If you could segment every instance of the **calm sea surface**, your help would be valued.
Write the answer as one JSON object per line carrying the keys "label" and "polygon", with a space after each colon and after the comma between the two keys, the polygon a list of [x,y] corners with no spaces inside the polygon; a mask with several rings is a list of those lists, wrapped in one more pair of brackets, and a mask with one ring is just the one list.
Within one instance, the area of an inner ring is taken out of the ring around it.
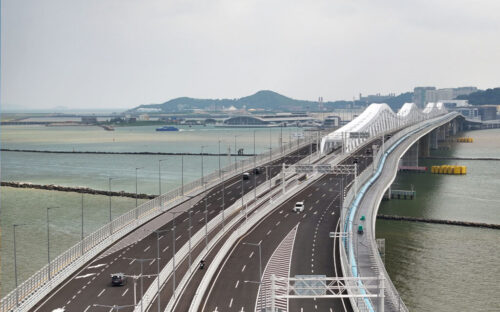
{"label": "calm sea surface", "polygon": [[[237,149],[243,148],[246,153],[253,153],[254,139],[254,129],[243,129],[204,127],[200,126],[182,127],[180,132],[155,132],[155,126],[133,127],[120,127],[111,132],[95,127],[3,126],[1,130],[1,148],[18,149],[77,151],[181,152],[199,153],[202,145],[205,153],[218,153],[220,140],[222,153],[234,152],[235,140]],[[181,156],[61,154],[1,152],[1,181],[21,181],[39,184],[55,184],[67,186],[85,186],[90,188],[108,190],[108,177],[112,177],[111,190],[135,192],[136,167],[139,193],[159,194],[159,160],[166,160],[161,162],[161,188],[163,193],[181,185]],[[47,263],[46,207],[61,207],[51,211],[50,224],[51,260],[78,241],[81,233],[81,194],[1,187],[1,270],[1,297],[14,288],[13,241],[12,224],[27,223],[16,231],[19,282],[21,282]],[[89,233],[101,226],[109,219],[107,196],[84,195],[84,232]],[[296,142],[295,132],[301,133],[301,128],[255,129],[255,153],[269,152],[269,146],[278,147],[281,135],[285,143],[291,141]],[[201,175],[201,156],[184,156],[184,183],[198,179]],[[135,199],[112,197],[112,215],[116,217],[135,207]],[[206,174],[218,169],[220,157],[204,156],[203,169]],[[234,161],[234,157],[222,156],[220,160],[222,167]]]}
{"label": "calm sea surface", "polygon": [[[405,222],[378,221],[376,236],[386,238],[386,263],[388,271],[411,311],[500,311],[497,281],[500,276],[500,231],[474,228]],[[181,160],[179,156],[99,155],[46,154],[1,152],[1,172],[3,181],[17,181],[108,189],[108,177],[113,177],[112,190],[135,192],[135,167],[141,167],[138,171],[138,192],[158,194],[158,159],[168,159],[161,163],[162,192],[180,186]],[[248,154],[253,152],[253,129],[239,129],[204,127],[185,128],[176,133],[156,133],[153,127],[134,127],[118,128],[113,133],[90,127],[64,127],[60,128],[10,126],[1,128],[2,148],[55,150],[104,151],[199,152],[203,144],[205,152],[216,153],[221,139],[221,152],[234,151],[234,138],[236,134],[237,148],[243,148]],[[81,194],[8,188],[1,188],[1,296],[5,295],[14,285],[12,223],[28,223],[16,232],[19,278],[21,282],[46,263],[47,256],[46,221],[46,207],[62,207],[51,211],[51,259],[72,245],[80,238],[81,222],[80,216]],[[425,174],[399,174],[393,188],[409,189],[412,184],[417,189],[417,199],[412,201],[389,201],[382,204],[380,213],[477,222],[500,223],[500,162],[490,161],[430,160],[420,163],[428,166],[436,164],[458,164],[468,166],[467,176],[449,176]],[[500,129],[464,133],[476,140],[471,144],[454,144],[449,151],[436,151],[436,155],[464,157],[500,157]],[[84,229],[87,234],[102,225],[108,217],[108,197],[84,195]],[[256,129],[256,153],[268,151],[269,141],[273,147],[278,145],[281,129],[271,129],[271,141],[268,129]],[[187,155],[184,159],[184,172],[185,182],[199,178],[201,173],[201,157]],[[117,216],[135,207],[135,199],[113,197],[112,202],[113,215]],[[218,168],[218,157],[204,157],[204,172],[208,173]],[[284,142],[293,140],[293,133],[301,129],[284,128],[283,133]],[[225,156],[220,158],[223,166],[234,160]]]}
{"label": "calm sea surface", "polygon": [[[500,275],[500,231],[496,230],[432,224],[388,221],[377,221],[377,237],[386,239],[386,267],[395,285],[411,311],[500,311],[499,281]],[[500,224],[500,161],[458,160],[427,160],[420,163],[425,166],[449,164],[467,165],[467,175],[463,176],[401,173],[396,178],[394,189],[410,189],[412,184],[416,189],[418,197],[414,200],[393,200],[382,203],[379,213],[440,219],[470,221]],[[474,137],[474,143],[454,143],[449,150],[434,151],[433,155],[461,157],[493,157],[500,158],[500,129],[465,132],[461,135]]]}

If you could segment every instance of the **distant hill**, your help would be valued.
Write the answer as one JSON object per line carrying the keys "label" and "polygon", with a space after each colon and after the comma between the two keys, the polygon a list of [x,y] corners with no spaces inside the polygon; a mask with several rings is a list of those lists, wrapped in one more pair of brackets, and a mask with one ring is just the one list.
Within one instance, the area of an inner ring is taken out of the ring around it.
{"label": "distant hill", "polygon": [[[263,90],[249,96],[236,99],[198,99],[187,97],[176,98],[160,104],[151,104],[141,105],[128,111],[128,113],[134,113],[141,109],[159,109],[162,113],[182,112],[194,109],[199,109],[213,111],[218,111],[233,106],[238,109],[242,109],[244,105],[247,109],[264,109],[270,111],[292,112],[303,111],[320,111],[319,103],[314,101],[300,100],[290,98],[269,90]],[[400,108],[405,102],[411,102],[413,93],[408,92],[385,101],[394,109]],[[331,102],[324,102],[323,107],[329,110],[337,108],[347,108],[353,106],[353,101],[335,101]],[[354,106],[360,107],[370,103],[355,101]]]}
{"label": "distant hill", "polygon": [[468,100],[470,105],[478,105],[493,104],[500,105],[500,88],[495,88],[493,89],[482,90],[475,92],[474,92],[468,95],[462,95],[457,97],[456,99],[463,100]]}
{"label": "distant hill", "polygon": [[[242,109],[244,105],[248,109],[263,109],[271,111],[283,111],[287,112],[294,111],[319,110],[318,102],[302,100],[298,100],[287,97],[275,92],[267,90],[263,90],[249,96],[236,99],[198,99],[187,97],[176,98],[160,104],[151,104],[141,105],[130,110],[127,112],[136,112],[140,109],[159,109],[163,112],[178,112],[195,109],[214,110],[220,110],[233,106],[238,109]],[[337,101],[339,102],[330,102],[322,103],[326,107],[344,107],[346,103],[353,103],[351,102]]]}

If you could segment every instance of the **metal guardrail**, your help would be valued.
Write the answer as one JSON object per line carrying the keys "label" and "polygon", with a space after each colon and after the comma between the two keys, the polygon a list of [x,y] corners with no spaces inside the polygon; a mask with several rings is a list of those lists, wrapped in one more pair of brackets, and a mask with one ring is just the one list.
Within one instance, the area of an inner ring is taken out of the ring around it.
{"label": "metal guardrail", "polygon": [[17,311],[27,311],[78,269],[109,246],[139,226],[149,221],[160,214],[176,206],[186,200],[184,195],[188,193],[198,194],[218,184],[222,176],[230,178],[256,165],[259,166],[267,162],[272,161],[314,142],[318,138],[312,137],[299,138],[294,142],[280,146],[268,152],[246,159],[238,161],[198,179],[159,196],[141,205],[118,217],[87,236],[82,240],[58,256],[5,296],[0,302],[0,312]]}
{"label": "metal guardrail", "polygon": [[[352,209],[353,202],[356,198],[355,190],[351,188],[345,198],[341,213],[342,231],[349,232],[347,238],[344,238],[340,248],[340,257],[344,276],[353,277],[353,269],[356,265],[355,261],[349,260],[348,253],[353,251],[348,249],[352,244],[352,231],[348,231],[349,227],[347,216],[350,209]],[[386,278],[386,284],[385,294],[386,300],[390,300],[394,306],[397,306],[399,311],[409,311],[400,297],[398,292],[391,280],[378,253],[374,256],[378,271],[382,273]],[[384,145],[391,146],[405,136],[430,123],[439,123],[439,126],[456,117],[456,114],[447,114],[447,115],[439,117],[409,126],[402,131],[399,131],[388,140]],[[371,178],[375,171],[375,168],[380,168],[385,159],[381,157],[387,152],[380,149],[374,157],[372,165],[365,169],[358,177],[358,185],[364,185]],[[373,311],[373,304],[367,299],[359,301],[350,298],[351,305],[355,311]],[[367,231],[372,250],[377,250],[374,234]],[[365,292],[362,283],[358,289],[354,291],[357,295]],[[376,209],[374,209],[372,218],[373,222],[372,228],[375,229],[376,215]]]}

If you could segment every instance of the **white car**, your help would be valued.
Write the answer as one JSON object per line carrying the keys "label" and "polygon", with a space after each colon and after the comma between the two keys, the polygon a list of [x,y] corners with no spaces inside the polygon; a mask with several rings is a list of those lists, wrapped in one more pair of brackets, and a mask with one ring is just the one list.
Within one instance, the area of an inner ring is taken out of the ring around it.
{"label": "white car", "polygon": [[299,213],[304,211],[304,202],[302,201],[298,202],[297,201],[293,209],[294,212]]}

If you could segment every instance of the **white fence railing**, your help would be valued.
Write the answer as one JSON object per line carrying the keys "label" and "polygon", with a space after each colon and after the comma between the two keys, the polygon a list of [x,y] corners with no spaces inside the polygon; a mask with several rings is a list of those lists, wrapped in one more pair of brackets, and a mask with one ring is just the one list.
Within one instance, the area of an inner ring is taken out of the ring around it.
{"label": "white fence railing", "polygon": [[89,235],[69,249],[58,256],[9,293],[0,301],[0,312],[17,311],[27,311],[78,269],[109,246],[139,226],[149,221],[164,212],[176,206],[187,199],[184,195],[198,194],[220,183],[222,175],[227,179],[253,167],[262,165],[286,155],[316,141],[316,136],[308,136],[278,147],[265,153],[236,162],[180,187],[157,197],[135,208],[111,221]]}

